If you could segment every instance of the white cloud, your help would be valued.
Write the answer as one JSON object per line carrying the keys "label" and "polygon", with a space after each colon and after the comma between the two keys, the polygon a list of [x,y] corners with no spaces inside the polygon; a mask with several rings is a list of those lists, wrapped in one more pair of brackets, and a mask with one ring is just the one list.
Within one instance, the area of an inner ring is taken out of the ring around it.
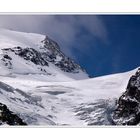
{"label": "white cloud", "polygon": [[[79,36],[78,36],[81,31],[81,29],[85,29],[88,32],[95,38],[95,37],[99,39],[104,42],[108,41],[108,37],[106,29],[101,19],[97,16],[93,15],[89,16],[83,15],[78,16],[62,15],[63,16],[58,15],[54,16],[54,15],[9,15],[1,15],[0,18],[0,27],[10,28],[14,30],[16,30],[28,32],[33,32],[37,33],[46,34],[51,37],[55,40],[62,45],[63,49],[64,50],[71,55],[71,49],[70,47],[75,41]],[[76,42],[79,43],[81,42]]]}

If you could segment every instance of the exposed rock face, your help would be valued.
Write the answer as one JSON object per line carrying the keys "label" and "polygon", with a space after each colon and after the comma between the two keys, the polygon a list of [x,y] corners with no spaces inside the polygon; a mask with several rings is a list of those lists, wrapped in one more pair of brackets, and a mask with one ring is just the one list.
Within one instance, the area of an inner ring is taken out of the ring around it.
{"label": "exposed rock face", "polygon": [[113,116],[113,120],[116,125],[136,125],[140,123],[140,70],[139,68],[135,75],[132,76],[129,81],[125,92],[123,94],[119,99],[118,101],[117,108],[114,113]]}
{"label": "exposed rock face", "polygon": [[[9,51],[13,52],[17,55],[18,55],[26,60],[30,61],[37,65],[45,66],[49,66],[48,65],[47,61],[44,60],[40,53],[41,52],[39,52],[32,48],[22,48],[18,46],[18,47],[13,48],[3,49],[4,52],[8,52]],[[4,59],[12,60],[12,58],[6,54],[7,55],[2,56],[4,57]]]}
{"label": "exposed rock face", "polygon": [[12,58],[6,54],[2,56],[4,57],[1,59],[4,63],[4,64],[7,68],[12,69],[12,63],[11,62]]}
{"label": "exposed rock face", "polygon": [[71,59],[61,52],[59,45],[57,43],[46,36],[46,38],[42,41],[43,45],[44,46],[39,49],[42,49],[43,53],[42,51],[43,58],[46,58],[47,61],[51,62],[61,69],[63,71],[71,73],[78,73],[79,71],[80,70],[85,71],[82,68]]}
{"label": "exposed rock face", "polygon": [[0,124],[4,124],[2,123],[6,124],[11,125],[28,125],[24,122],[23,122],[21,118],[20,118],[15,114],[8,109],[7,106],[1,103],[0,104]]}

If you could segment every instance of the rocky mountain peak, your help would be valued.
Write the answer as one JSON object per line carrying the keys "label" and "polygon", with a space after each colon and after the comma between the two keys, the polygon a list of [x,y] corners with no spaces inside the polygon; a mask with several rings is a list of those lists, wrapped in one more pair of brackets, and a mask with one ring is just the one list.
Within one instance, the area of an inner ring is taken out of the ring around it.
{"label": "rocky mountain peak", "polygon": [[42,53],[44,58],[48,59],[46,60],[52,62],[54,65],[55,63],[55,66],[59,67],[62,71],[67,72],[74,73],[78,73],[80,70],[86,72],[79,66],[81,65],[76,64],[73,60],[65,55],[61,50],[58,44],[47,36],[46,36],[44,40],[42,41],[43,45],[43,46],[39,48],[42,50],[43,50]]}
{"label": "rocky mountain peak", "polygon": [[4,39],[3,39],[1,44],[6,44],[3,46],[1,46],[0,51],[1,51],[0,58],[0,62],[4,70],[6,66],[6,72],[2,72],[5,74],[10,73],[19,74],[39,74],[55,76],[58,75],[58,77],[64,75],[64,77],[68,77],[70,79],[84,79],[88,78],[88,75],[85,70],[82,69],[80,65],[76,63],[70,58],[65,55],[61,50],[57,42],[54,41],[47,36],[35,34],[31,34],[13,31],[7,31],[4,30],[2,34],[5,34],[6,31],[7,36],[4,36]]}
{"label": "rocky mountain peak", "polygon": [[44,40],[41,42],[44,43],[44,47],[47,47],[49,50],[49,48],[53,48],[59,50],[60,52],[60,48],[57,42],[54,41],[47,36],[46,36]]}
{"label": "rocky mountain peak", "polygon": [[137,72],[136,71],[135,75],[132,75],[128,83],[126,90],[123,94],[119,99],[117,104],[117,108],[114,113],[113,115],[113,119],[115,123],[115,124],[120,125],[136,125],[140,123],[140,67]]}

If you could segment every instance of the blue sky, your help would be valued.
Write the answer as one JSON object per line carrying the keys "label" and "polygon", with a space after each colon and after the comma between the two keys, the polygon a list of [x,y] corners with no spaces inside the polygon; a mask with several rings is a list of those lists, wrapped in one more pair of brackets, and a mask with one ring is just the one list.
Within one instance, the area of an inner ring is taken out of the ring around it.
{"label": "blue sky", "polygon": [[[116,16],[99,16],[106,29],[108,37],[106,41],[107,42],[102,41],[102,40],[95,37],[94,40],[90,34],[88,39],[86,39],[87,46],[91,46],[86,48],[82,51],[86,51],[86,54],[82,53],[81,52],[77,50],[77,55],[76,55],[79,62],[87,69],[88,73],[92,75],[93,76],[99,76],[104,75],[121,72],[127,71],[135,68],[139,66],[140,66],[140,16],[118,16],[114,15]],[[84,42],[86,40],[83,40],[83,44]],[[85,43],[84,46],[86,46]]]}
{"label": "blue sky", "polygon": [[[95,50],[93,55],[89,54],[91,56],[92,56],[91,60],[96,68],[95,73],[95,75],[100,76],[98,75],[103,75],[120,72],[127,71],[135,68],[139,66],[140,66],[140,16],[101,16],[101,18],[107,31],[108,35],[108,43],[103,45],[102,41],[98,40],[97,43],[98,44]],[[89,69],[89,73],[92,73],[91,69]],[[94,54],[96,54],[95,58]]]}
{"label": "blue sky", "polygon": [[15,16],[9,15],[1,15],[0,18],[1,24],[0,22],[0,27],[8,28],[21,31],[38,33],[42,34],[46,34],[59,43],[61,48],[66,54],[72,58],[77,62],[92,76],[98,76],[121,72],[128,71],[140,66],[140,15],[88,15],[90,16],[84,15],[25,15],[19,15]]}

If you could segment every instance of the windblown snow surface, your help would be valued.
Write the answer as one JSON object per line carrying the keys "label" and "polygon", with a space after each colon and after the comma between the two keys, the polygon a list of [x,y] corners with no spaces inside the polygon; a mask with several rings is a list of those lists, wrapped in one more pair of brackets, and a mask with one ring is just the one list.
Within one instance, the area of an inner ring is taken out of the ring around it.
{"label": "windblown snow surface", "polygon": [[[77,126],[77,127],[93,125],[112,125],[113,123],[111,117],[112,112],[115,108],[116,100],[121,96],[127,85],[129,78],[137,71],[135,70],[128,72],[116,74],[95,78],[89,78],[85,73],[81,72],[78,74],[74,74],[63,72],[50,63],[50,67],[46,67],[47,72],[51,75],[47,75],[39,72],[35,65],[31,63],[29,64],[22,59],[17,56],[10,54],[12,58],[13,65],[13,69],[8,69],[0,63],[0,102],[7,105],[9,109],[20,116],[28,125],[63,126]],[[25,47],[27,46],[39,48],[37,47],[41,45],[40,43],[44,38],[44,36],[35,34],[27,33],[23,33],[1,29],[0,30],[0,49],[18,46]],[[1,55],[4,53],[0,50]]]}

